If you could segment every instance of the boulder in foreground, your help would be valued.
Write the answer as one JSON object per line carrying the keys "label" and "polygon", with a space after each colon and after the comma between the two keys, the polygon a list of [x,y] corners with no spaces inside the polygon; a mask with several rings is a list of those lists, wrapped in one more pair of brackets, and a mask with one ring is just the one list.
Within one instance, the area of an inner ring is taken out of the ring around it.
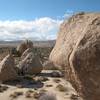
{"label": "boulder in foreground", "polygon": [[21,71],[22,74],[36,74],[40,73],[43,69],[43,68],[38,56],[35,56],[32,52],[30,53],[19,63],[19,67]]}
{"label": "boulder in foreground", "polygon": [[65,70],[66,78],[66,79],[70,81],[79,94],[80,95],[85,99],[83,100],[100,100],[100,61],[100,13],[78,13],[80,14],[73,15],[68,21],[64,21],[60,28],[59,35],[57,39],[56,44],[50,55],[49,59],[54,63],[55,63],[61,66]]}
{"label": "boulder in foreground", "polygon": [[10,55],[8,55],[1,61],[0,66],[0,81],[3,82],[11,80],[13,80],[17,79],[17,73],[15,69],[15,64],[13,56],[9,54]]}

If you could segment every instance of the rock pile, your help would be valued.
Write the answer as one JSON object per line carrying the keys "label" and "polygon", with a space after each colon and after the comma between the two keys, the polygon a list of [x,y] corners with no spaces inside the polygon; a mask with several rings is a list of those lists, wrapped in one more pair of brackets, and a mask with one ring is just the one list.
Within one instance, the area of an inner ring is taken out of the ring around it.
{"label": "rock pile", "polygon": [[22,73],[23,75],[28,74],[37,74],[41,72],[43,68],[38,56],[34,55],[33,51],[32,53],[33,43],[30,41],[28,40],[24,42],[16,49],[22,54],[21,59],[21,60],[22,61],[18,62],[18,66],[16,66],[13,55],[11,54],[9,54],[1,61],[0,66],[0,82],[3,82],[11,80],[11,81],[16,79],[19,77],[17,76],[21,74],[18,73]]}
{"label": "rock pile", "polygon": [[65,71],[66,76],[65,74],[67,80],[69,80],[77,91],[84,99],[85,100],[100,100],[100,77],[99,79],[100,73],[100,13],[82,13],[84,12],[77,14],[72,16],[69,20],[64,21],[60,28],[59,35],[57,39],[56,44],[50,55],[49,59],[54,63],[55,63],[61,66]]}

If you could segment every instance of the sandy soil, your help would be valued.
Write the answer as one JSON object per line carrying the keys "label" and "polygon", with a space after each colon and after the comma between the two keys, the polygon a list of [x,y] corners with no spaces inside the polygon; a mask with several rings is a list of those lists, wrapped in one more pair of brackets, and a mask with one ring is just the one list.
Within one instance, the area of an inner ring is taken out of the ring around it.
{"label": "sandy soil", "polygon": [[[28,80],[28,81],[21,79],[20,78],[20,82],[10,82],[9,84],[9,82],[5,84],[1,84],[4,85],[5,85],[9,87],[6,91],[0,92],[0,100],[39,100],[34,98],[35,97],[27,98],[25,96],[26,92],[30,90],[35,91],[33,92],[38,92],[42,90],[44,90],[48,92],[50,92],[54,94],[56,96],[57,100],[80,100],[82,99],[74,98],[71,99],[72,95],[77,96],[77,94],[75,90],[73,88],[70,83],[66,81],[61,77],[51,77],[51,72],[53,71],[43,71],[41,75],[35,77],[41,77],[39,76],[44,77],[45,77],[49,80],[33,83],[35,82],[32,83],[32,82]],[[22,92],[23,94],[15,98],[9,97],[15,92]],[[60,91],[57,87],[59,84],[65,87],[66,89],[62,91]],[[17,86],[18,84],[22,86],[24,86],[20,88]]]}

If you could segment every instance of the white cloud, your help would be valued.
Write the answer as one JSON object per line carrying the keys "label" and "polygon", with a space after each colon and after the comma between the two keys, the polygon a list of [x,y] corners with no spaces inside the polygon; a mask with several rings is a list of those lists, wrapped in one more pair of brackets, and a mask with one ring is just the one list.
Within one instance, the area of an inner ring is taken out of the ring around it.
{"label": "white cloud", "polygon": [[47,17],[43,17],[45,18],[41,18],[31,21],[26,21],[22,20],[16,21],[0,21],[0,40],[14,40],[29,39],[33,39],[38,40],[42,39],[40,40],[54,39],[56,38],[56,34],[62,21],[63,20],[57,20]]}
{"label": "white cloud", "polygon": [[67,10],[64,15],[63,17],[64,19],[68,18],[74,14],[75,13],[71,10]]}
{"label": "white cloud", "polygon": [[27,39],[40,40],[45,40],[56,39],[57,35],[57,33],[59,29],[60,24],[62,23],[64,19],[70,17],[73,13],[73,11],[69,10],[67,10],[64,15],[65,16],[57,16],[57,19],[53,19],[49,17],[45,17],[36,19],[31,21],[19,20],[12,21],[8,20],[4,21],[0,21],[0,40],[10,40],[8,41],[17,40]]}

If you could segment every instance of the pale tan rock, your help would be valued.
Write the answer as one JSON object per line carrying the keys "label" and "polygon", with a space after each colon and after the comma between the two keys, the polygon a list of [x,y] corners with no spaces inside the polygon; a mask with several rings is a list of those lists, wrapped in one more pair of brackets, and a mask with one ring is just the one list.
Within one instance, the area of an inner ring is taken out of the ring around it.
{"label": "pale tan rock", "polygon": [[0,66],[0,81],[2,82],[11,80],[15,80],[17,77],[17,73],[15,69],[15,64],[13,56],[9,54],[10,55],[8,55],[1,61]]}
{"label": "pale tan rock", "polygon": [[25,50],[29,48],[33,48],[33,42],[29,40],[27,40],[23,41],[17,48],[17,50],[22,56],[22,54]]}
{"label": "pale tan rock", "polygon": [[26,49],[23,53],[21,57],[21,59],[24,59],[31,51],[32,53],[32,49],[31,48],[27,48],[29,49]]}
{"label": "pale tan rock", "polygon": [[52,62],[48,60],[49,61],[45,61],[43,64],[44,70],[57,70],[61,68],[59,67]]}
{"label": "pale tan rock", "polygon": [[30,53],[19,63],[19,67],[22,73],[25,74],[37,74],[41,72],[43,68],[43,67],[38,57],[39,56],[35,56],[32,52]]}
{"label": "pale tan rock", "polygon": [[70,81],[79,94],[85,99],[83,100],[100,100],[100,77],[99,79],[100,73],[100,13],[79,13],[79,14],[72,16],[68,21],[64,21],[60,28],[59,34],[57,39],[56,44],[50,55],[49,59],[54,63],[55,63],[61,66],[65,70],[66,78],[66,79]]}

